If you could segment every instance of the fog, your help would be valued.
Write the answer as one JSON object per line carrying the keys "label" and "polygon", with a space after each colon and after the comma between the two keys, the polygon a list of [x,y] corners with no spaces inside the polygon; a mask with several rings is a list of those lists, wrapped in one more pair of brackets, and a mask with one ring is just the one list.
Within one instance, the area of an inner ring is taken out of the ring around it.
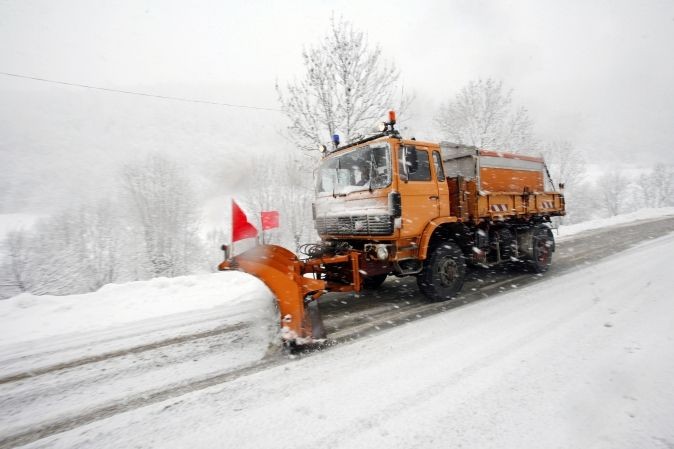
{"label": "fog", "polygon": [[[301,49],[318,41],[328,26],[331,14],[341,15],[368,34],[370,44],[380,44],[387,58],[398,65],[406,88],[416,94],[403,133],[421,138],[438,138],[431,121],[438,107],[472,79],[494,77],[513,90],[514,102],[528,108],[540,140],[566,138],[582,149],[591,163],[629,168],[649,167],[656,162],[674,163],[674,57],[674,3],[667,1],[634,2],[624,1],[418,2],[270,2],[266,3],[135,1],[105,2],[99,1],[0,1],[0,72],[18,74],[87,85],[274,109],[279,107],[274,85],[277,80],[282,84],[302,75]],[[205,180],[220,179],[222,190],[240,183],[252,152],[290,151],[292,146],[279,135],[286,124],[281,113],[118,94],[0,75],[0,212],[32,211],[67,204],[77,198],[107,194],[120,164],[147,151],[162,151],[182,162]]]}

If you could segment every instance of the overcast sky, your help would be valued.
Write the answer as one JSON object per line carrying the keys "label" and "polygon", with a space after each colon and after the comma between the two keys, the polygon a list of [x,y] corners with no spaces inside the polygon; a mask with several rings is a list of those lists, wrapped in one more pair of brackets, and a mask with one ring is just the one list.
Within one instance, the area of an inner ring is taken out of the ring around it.
{"label": "overcast sky", "polygon": [[[0,71],[106,87],[142,89],[149,92],[276,108],[275,80],[286,81],[302,74],[301,49],[322,37],[332,13],[343,16],[368,33],[371,44],[379,43],[387,57],[399,66],[406,86],[418,94],[411,133],[427,132],[436,108],[470,80],[489,77],[500,79],[514,91],[515,102],[528,108],[542,138],[569,138],[594,157],[627,163],[649,164],[659,160],[674,164],[674,1],[416,1],[281,1],[275,2],[187,1],[0,0]],[[15,116],[17,92],[75,94],[71,88],[0,76],[0,134],[31,126],[30,111]],[[217,107],[201,106],[209,114],[223,114]],[[257,112],[256,119],[261,120],[274,112]],[[137,97],[136,102],[156,101]]]}

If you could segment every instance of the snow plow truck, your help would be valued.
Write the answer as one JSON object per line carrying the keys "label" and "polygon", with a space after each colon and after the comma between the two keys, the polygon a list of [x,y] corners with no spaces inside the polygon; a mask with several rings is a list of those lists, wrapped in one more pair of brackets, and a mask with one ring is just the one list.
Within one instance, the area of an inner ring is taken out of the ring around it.
{"label": "snow plow truck", "polygon": [[281,335],[286,345],[300,346],[319,342],[327,338],[316,300],[327,292],[357,292],[378,287],[390,276],[415,276],[420,290],[429,301],[444,301],[454,298],[463,286],[467,266],[490,267],[506,264],[520,265],[539,273],[548,270],[555,247],[550,218],[566,214],[562,186],[555,188],[542,158],[492,151],[446,142],[435,143],[403,138],[395,128],[395,115],[392,111],[378,134],[340,147],[338,137],[334,136],[334,151],[329,151],[323,146],[323,156],[316,174],[316,197],[313,206],[314,226],[322,241],[301,247],[302,258],[281,246],[261,245],[234,257],[226,256],[219,269],[244,271],[261,279],[275,295],[280,313]]}

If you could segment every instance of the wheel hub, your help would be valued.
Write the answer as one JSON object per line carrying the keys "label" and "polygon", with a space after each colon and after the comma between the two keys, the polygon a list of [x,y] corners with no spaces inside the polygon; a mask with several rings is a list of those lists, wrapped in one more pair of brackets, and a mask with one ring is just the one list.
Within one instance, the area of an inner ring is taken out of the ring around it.
{"label": "wheel hub", "polygon": [[457,274],[457,265],[455,260],[451,258],[444,258],[438,266],[438,272],[441,284],[445,287],[451,286],[456,278]]}

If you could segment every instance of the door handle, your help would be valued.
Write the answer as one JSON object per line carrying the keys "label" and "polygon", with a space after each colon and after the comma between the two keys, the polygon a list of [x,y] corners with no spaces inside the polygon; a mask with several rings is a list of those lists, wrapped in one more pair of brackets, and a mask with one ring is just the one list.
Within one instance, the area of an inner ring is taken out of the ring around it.
{"label": "door handle", "polygon": [[429,195],[429,199],[434,200],[439,200],[439,196],[435,195],[431,195],[430,197]]}

